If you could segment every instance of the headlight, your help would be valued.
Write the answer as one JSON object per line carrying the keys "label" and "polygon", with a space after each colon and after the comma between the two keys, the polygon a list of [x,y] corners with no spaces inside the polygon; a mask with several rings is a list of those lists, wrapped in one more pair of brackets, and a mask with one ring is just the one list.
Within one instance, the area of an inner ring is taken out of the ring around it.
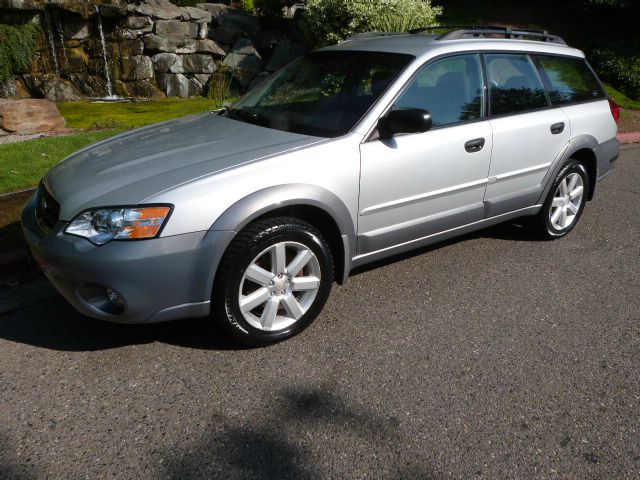
{"label": "headlight", "polygon": [[157,237],[171,211],[171,206],[149,206],[151,207],[113,208],[105,208],[86,211],[77,216],[65,229],[65,233],[86,238],[96,245],[102,245],[112,240],[146,239]]}

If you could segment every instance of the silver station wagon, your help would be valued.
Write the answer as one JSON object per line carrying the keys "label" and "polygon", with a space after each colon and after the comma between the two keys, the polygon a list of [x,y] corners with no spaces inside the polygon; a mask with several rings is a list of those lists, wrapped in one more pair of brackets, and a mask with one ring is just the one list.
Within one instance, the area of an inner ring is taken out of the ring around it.
{"label": "silver station wagon", "polygon": [[23,211],[23,231],[34,257],[60,293],[78,310],[88,316],[116,322],[147,323],[212,315],[238,340],[248,345],[267,345],[295,335],[311,323],[327,301],[333,282],[344,283],[353,267],[505,221],[527,216],[531,227],[548,239],[562,238],[573,229],[601,179],[609,173],[619,153],[612,107],[602,86],[580,51],[567,46],[561,38],[542,32],[477,27],[438,34],[365,34],[314,52],[286,66],[230,107],[134,130],[86,148],[51,169]]}

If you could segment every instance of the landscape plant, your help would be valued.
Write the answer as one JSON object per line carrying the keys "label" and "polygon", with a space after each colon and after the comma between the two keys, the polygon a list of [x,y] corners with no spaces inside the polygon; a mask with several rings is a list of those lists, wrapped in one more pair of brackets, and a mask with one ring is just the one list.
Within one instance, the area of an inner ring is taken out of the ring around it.
{"label": "landscape plant", "polygon": [[433,6],[430,0],[309,0],[308,7],[301,20],[301,30],[309,47],[318,47],[336,43],[352,35],[369,31],[392,32],[404,32],[414,29],[428,27],[437,25],[437,16],[442,13],[442,8]]}
{"label": "landscape plant", "polygon": [[0,24],[0,83],[4,82],[14,75],[21,73],[27,70],[35,53],[37,40],[41,32],[40,27],[36,24],[28,23],[23,25],[14,25]]}

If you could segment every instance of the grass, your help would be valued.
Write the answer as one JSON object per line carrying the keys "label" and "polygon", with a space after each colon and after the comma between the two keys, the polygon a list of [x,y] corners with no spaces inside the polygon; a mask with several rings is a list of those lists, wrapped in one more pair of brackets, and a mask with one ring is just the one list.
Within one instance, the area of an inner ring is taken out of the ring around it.
{"label": "grass", "polygon": [[0,145],[0,193],[10,192],[35,186],[47,171],[72,153],[90,144],[104,139],[122,131],[115,129],[83,132],[66,136],[51,137],[21,142]]}
{"label": "grass", "polygon": [[82,129],[109,128],[129,129],[201,112],[208,110],[215,110],[221,106],[219,101],[204,98],[184,99],[176,99],[172,98],[154,101],[145,101],[133,103],[99,103],[81,102],[59,103],[58,108],[67,121],[67,127]]}
{"label": "grass", "polygon": [[634,110],[640,110],[640,100],[635,100],[631,99],[621,92],[609,85],[606,85],[606,88],[609,95],[619,106],[625,109]]}

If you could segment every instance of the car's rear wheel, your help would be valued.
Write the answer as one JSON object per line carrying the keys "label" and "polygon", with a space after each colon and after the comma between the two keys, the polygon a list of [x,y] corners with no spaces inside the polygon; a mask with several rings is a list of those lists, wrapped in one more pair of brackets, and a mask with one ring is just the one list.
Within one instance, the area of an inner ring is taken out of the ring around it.
{"label": "car's rear wheel", "polygon": [[317,317],[329,296],[333,279],[333,266],[330,248],[320,232],[306,222],[291,217],[277,217],[259,221],[248,226],[235,238],[225,254],[214,287],[213,298],[215,314],[225,325],[234,338],[249,346],[264,346],[286,339],[302,331]]}
{"label": "car's rear wheel", "polygon": [[574,228],[583,212],[588,196],[589,176],[585,166],[579,161],[571,158],[558,174],[538,215],[534,224],[539,233],[547,239],[556,239],[565,236]]}

